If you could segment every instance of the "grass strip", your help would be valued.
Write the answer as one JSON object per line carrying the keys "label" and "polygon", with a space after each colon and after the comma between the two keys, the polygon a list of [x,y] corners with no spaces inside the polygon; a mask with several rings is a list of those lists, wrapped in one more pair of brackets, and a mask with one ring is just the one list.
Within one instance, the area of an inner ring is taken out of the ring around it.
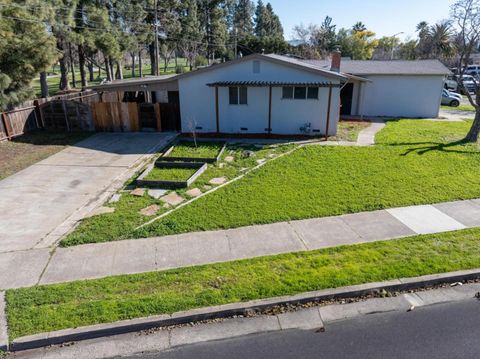
{"label": "grass strip", "polygon": [[169,155],[169,157],[179,157],[202,158],[216,158],[222,148],[224,144],[221,142],[197,142],[196,146],[194,142],[186,141],[182,141],[176,145],[175,144],[173,151]]}
{"label": "grass strip", "polygon": [[153,180],[174,181],[186,181],[199,169],[191,168],[162,168],[154,167],[148,174],[144,179],[147,180]]}
{"label": "grass strip", "polygon": [[309,291],[408,277],[476,268],[480,268],[480,228],[432,235],[418,236],[396,240],[338,247],[308,252],[304,252],[150,273],[110,277],[101,279],[10,290],[6,292],[8,326],[10,339],[42,332],[174,312],[189,309],[294,294]]}

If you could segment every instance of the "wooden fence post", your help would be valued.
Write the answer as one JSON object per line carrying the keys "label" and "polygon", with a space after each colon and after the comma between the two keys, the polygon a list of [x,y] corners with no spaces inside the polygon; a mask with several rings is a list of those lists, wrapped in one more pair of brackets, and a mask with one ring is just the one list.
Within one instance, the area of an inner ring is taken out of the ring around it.
{"label": "wooden fence post", "polygon": [[4,111],[2,114],[2,119],[6,133],[7,137],[7,139],[10,139],[13,134],[12,131],[11,123],[10,122],[8,117],[7,119],[7,115]]}

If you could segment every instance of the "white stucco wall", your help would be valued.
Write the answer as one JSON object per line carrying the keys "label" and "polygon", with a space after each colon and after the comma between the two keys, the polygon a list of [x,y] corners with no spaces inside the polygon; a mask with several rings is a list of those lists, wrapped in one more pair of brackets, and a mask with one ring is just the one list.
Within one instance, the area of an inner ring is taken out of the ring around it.
{"label": "white stucco wall", "polygon": [[[438,117],[441,99],[441,95],[443,86],[443,76],[392,76],[371,76],[365,77],[372,81],[363,84],[362,89],[363,93],[361,94],[358,115],[371,116],[383,116],[421,118],[434,118]],[[356,107],[352,107],[352,113],[354,114]]]}
{"label": "white stucco wall", "polygon": [[[330,82],[339,83],[339,81],[310,72],[301,70],[264,60],[260,60],[260,73],[253,73],[253,62],[258,60],[251,60],[237,63],[179,79],[179,84],[182,124],[182,131],[188,132],[191,127],[190,123],[194,122],[197,127],[202,127],[198,132],[211,133],[216,132],[215,96],[215,89],[205,84],[220,81],[270,81],[293,82]],[[282,100],[282,89],[273,87],[272,92],[272,134],[301,134],[300,127],[307,123],[312,123],[312,129],[318,129],[323,135],[326,125],[328,93],[328,88],[319,88],[319,100]],[[269,94],[267,87],[249,87],[248,92],[248,105],[229,105],[229,88],[219,88],[219,114],[220,132],[229,133],[265,133],[268,126],[268,116]],[[330,124],[330,135],[335,135],[339,116],[339,88],[333,88]],[[242,131],[241,128],[248,128],[248,131]]]}

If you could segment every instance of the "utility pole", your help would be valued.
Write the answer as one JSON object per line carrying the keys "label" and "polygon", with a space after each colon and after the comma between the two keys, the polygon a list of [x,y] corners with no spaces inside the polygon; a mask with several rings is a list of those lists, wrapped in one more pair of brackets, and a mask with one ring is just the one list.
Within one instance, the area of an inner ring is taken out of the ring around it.
{"label": "utility pole", "polygon": [[154,0],[155,21],[154,19],[155,25],[154,23],[155,29],[155,68],[154,73],[157,77],[159,74],[158,70],[159,60],[159,50],[158,31],[158,19],[157,6],[158,0]]}

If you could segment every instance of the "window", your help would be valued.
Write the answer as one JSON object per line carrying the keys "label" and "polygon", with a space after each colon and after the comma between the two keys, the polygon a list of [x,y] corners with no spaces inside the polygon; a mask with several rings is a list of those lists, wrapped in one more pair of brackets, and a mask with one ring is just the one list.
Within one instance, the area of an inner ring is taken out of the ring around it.
{"label": "window", "polygon": [[297,87],[291,86],[289,87],[283,87],[282,90],[282,98],[285,99],[294,99],[298,100],[313,99],[318,99],[319,93],[319,88],[317,87]]}
{"label": "window", "polygon": [[293,97],[293,87],[283,87],[282,92],[282,98],[285,99],[292,99]]}
{"label": "window", "polygon": [[310,87],[308,88],[307,97],[309,99],[318,99],[319,92],[319,88],[317,87]]}
{"label": "window", "polygon": [[306,99],[306,95],[307,89],[306,87],[295,87],[294,90],[294,99]]}
{"label": "window", "polygon": [[229,101],[230,105],[245,105],[248,103],[247,88],[245,87],[229,87]]}

